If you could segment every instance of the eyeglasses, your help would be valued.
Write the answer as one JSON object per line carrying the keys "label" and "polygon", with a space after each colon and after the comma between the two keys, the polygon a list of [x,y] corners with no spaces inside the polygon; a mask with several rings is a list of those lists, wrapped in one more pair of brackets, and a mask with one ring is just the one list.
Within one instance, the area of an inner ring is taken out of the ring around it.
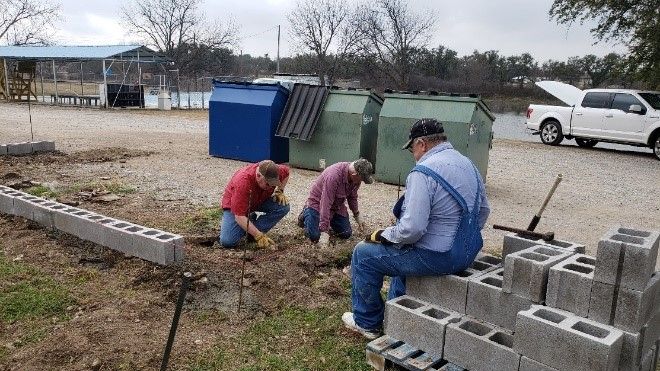
{"label": "eyeglasses", "polygon": [[414,139],[410,146],[407,148],[410,153],[413,153],[415,144],[419,141],[418,139]]}

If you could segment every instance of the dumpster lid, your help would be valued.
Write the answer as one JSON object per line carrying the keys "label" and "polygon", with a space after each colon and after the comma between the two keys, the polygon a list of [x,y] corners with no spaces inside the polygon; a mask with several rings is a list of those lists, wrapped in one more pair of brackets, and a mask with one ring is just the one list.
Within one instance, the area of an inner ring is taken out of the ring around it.
{"label": "dumpster lid", "polygon": [[329,92],[328,87],[324,86],[313,85],[296,83],[293,88],[285,107],[276,132],[276,136],[298,139],[307,141],[310,140],[321,113]]}

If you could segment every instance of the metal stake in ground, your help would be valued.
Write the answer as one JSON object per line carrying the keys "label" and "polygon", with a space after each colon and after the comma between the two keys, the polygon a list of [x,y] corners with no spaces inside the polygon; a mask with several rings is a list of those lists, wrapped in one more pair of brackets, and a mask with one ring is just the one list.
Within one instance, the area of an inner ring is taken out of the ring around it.
{"label": "metal stake in ground", "polygon": [[179,294],[176,306],[175,312],[170,330],[168,339],[163,358],[160,370],[165,371],[167,368],[170,354],[178,325],[179,320],[181,312],[184,302],[186,293],[192,276],[191,272],[185,272],[183,275],[181,288]]}
{"label": "metal stake in ground", "polygon": [[242,265],[240,282],[239,293],[238,309],[238,313],[240,313],[241,309],[243,289],[244,275],[245,272],[246,258],[247,243],[249,234],[250,216],[251,211],[252,191],[251,188],[249,192],[248,204],[248,208],[246,230],[246,241],[243,247]]}
{"label": "metal stake in ground", "polygon": [[[34,142],[33,128],[31,116],[31,107],[30,92],[28,91],[28,103],[29,119],[31,134],[31,142]],[[31,89],[27,89],[29,90]]]}
{"label": "metal stake in ground", "polygon": [[550,190],[545,199],[540,209],[534,216],[532,220],[527,228],[528,231],[534,231],[540,220],[541,216],[550,200],[562,179],[562,174],[558,174],[553,185]]}

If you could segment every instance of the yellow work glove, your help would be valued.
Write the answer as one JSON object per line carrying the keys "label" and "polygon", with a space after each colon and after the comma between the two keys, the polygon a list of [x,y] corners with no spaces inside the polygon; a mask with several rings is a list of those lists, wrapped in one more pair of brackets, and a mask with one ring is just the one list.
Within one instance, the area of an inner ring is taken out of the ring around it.
{"label": "yellow work glove", "polygon": [[289,203],[287,198],[284,194],[282,189],[278,187],[275,190],[272,197],[273,201],[274,201],[281,205],[288,205],[288,203]]}
{"label": "yellow work glove", "polygon": [[255,238],[256,243],[258,248],[268,248],[274,245],[274,241],[270,238],[264,233],[263,232],[260,236]]}
{"label": "yellow work glove", "polygon": [[385,245],[392,245],[392,242],[383,237],[382,234],[384,231],[384,229],[380,229],[375,231],[369,235],[368,234],[365,238],[365,242],[378,243]]}

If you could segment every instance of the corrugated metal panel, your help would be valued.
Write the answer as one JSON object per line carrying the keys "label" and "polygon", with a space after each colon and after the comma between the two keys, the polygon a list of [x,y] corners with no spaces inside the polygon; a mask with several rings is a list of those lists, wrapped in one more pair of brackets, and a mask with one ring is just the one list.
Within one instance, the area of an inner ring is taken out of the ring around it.
{"label": "corrugated metal panel", "polygon": [[146,47],[138,45],[108,45],[106,46],[0,46],[0,58],[24,59],[43,60],[84,60],[120,58],[129,59],[137,58],[138,52],[141,60],[147,61],[151,60],[164,61],[169,59]]}
{"label": "corrugated metal panel", "polygon": [[321,113],[329,92],[328,88],[324,86],[301,84],[295,84],[293,90],[288,99],[284,112],[278,126],[276,134],[278,136],[303,140],[307,141],[310,140]]}

